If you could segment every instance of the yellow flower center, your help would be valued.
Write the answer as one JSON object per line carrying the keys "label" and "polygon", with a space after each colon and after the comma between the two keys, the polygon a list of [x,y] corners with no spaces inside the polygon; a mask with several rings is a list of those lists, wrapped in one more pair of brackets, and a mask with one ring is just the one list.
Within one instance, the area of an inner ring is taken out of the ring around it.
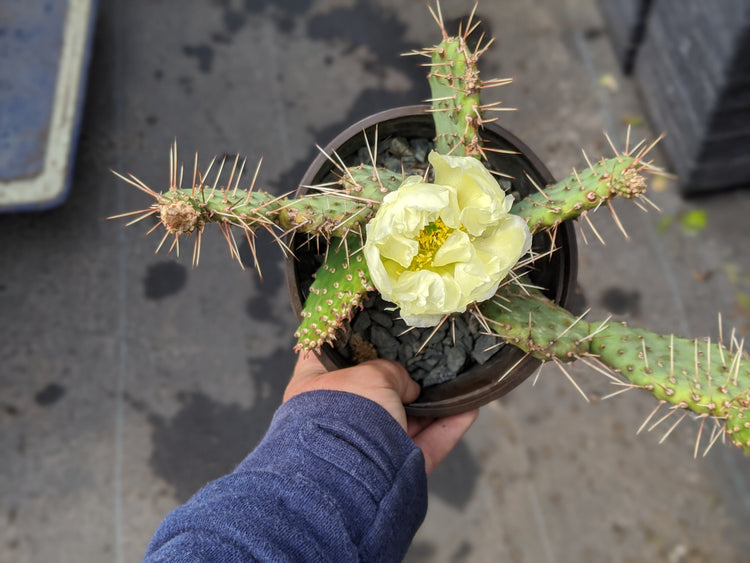
{"label": "yellow flower center", "polygon": [[435,221],[430,223],[423,228],[415,239],[418,243],[419,247],[417,255],[413,258],[408,270],[417,271],[424,269],[431,266],[435,255],[442,246],[446,240],[455,229],[448,227],[439,217]]}

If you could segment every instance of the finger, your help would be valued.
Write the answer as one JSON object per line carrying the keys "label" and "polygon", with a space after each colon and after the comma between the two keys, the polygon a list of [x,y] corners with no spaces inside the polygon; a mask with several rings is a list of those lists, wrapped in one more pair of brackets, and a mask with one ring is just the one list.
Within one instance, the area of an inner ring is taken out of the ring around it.
{"label": "finger", "polygon": [[421,386],[408,375],[404,369],[405,376],[402,380],[403,389],[400,389],[399,394],[404,405],[409,404],[417,400],[421,392]]}
{"label": "finger", "polygon": [[374,368],[384,377],[385,385],[389,387],[395,391],[404,405],[412,402],[418,398],[421,390],[419,384],[410,377],[407,371],[400,363],[389,360],[379,359],[361,364],[370,366]]}
{"label": "finger", "polygon": [[436,420],[434,417],[414,416],[409,416],[407,419],[407,434],[412,438],[419,434],[425,428],[431,424]]}
{"label": "finger", "polygon": [[298,355],[293,374],[292,379],[301,381],[327,372],[328,371],[314,352],[308,351],[301,351]]}
{"label": "finger", "polygon": [[432,471],[447,455],[454,447],[478,417],[479,410],[475,410],[437,420],[413,438],[415,443],[424,453],[426,473],[429,475]]}
{"label": "finger", "polygon": [[309,351],[303,351],[299,353],[292,376],[286,388],[282,402],[285,402],[295,395],[297,389],[303,387],[315,378],[323,374],[327,373],[327,369],[323,365],[314,353]]}

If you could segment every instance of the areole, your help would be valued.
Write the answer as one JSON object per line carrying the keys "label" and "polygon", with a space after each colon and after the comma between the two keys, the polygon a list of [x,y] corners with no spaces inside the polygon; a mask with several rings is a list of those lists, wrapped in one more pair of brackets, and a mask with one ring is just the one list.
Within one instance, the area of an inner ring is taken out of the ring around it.
{"label": "areole", "polygon": [[[452,381],[424,388],[418,399],[407,407],[407,414],[423,416],[446,416],[474,409],[508,393],[533,373],[541,365],[538,360],[524,356],[524,352],[513,346],[502,346],[486,364],[473,366]],[[432,138],[435,134],[434,123],[428,106],[418,105],[395,108],[372,115],[354,124],[341,133],[324,148],[326,154],[337,153],[345,162],[353,157],[364,144],[364,134],[373,142],[376,130],[380,139],[396,136],[409,138]],[[553,177],[535,154],[510,132],[491,122],[483,130],[484,146],[504,152],[487,151],[488,158],[493,168],[513,178],[512,190],[522,197],[535,191],[534,183],[543,186],[554,182]],[[559,305],[565,306],[574,287],[577,271],[577,251],[575,233],[570,221],[559,226],[556,238],[557,251],[547,258],[538,259],[531,275],[534,284],[545,288],[545,293]],[[335,166],[325,155],[320,154],[311,163],[300,182],[296,195],[304,194],[309,186],[322,182]],[[287,280],[292,307],[296,315],[300,319],[307,288],[301,286],[297,259],[290,258],[287,263]],[[323,346],[320,359],[329,370],[352,365],[330,346]],[[550,242],[547,234],[542,233],[534,236],[534,248],[548,250]]]}

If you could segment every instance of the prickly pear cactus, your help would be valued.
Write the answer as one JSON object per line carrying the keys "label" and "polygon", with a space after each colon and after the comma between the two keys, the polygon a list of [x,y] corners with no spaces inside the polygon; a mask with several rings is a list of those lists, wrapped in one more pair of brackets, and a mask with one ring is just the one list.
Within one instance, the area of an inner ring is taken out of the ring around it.
{"label": "prickly pear cactus", "polygon": [[[399,188],[404,177],[376,166],[373,152],[371,165],[346,167],[337,155],[330,155],[338,181],[315,187],[302,197],[276,196],[255,188],[257,168],[249,188],[238,187],[245,163],[235,159],[227,182],[220,186],[225,162],[220,163],[212,181],[208,180],[214,161],[204,173],[199,170],[196,156],[190,188],[182,188],[183,171],[178,164],[176,143],[170,153],[170,176],[168,189],[159,194],[133,175],[118,176],[154,199],[150,207],[117,216],[131,218],[129,225],[154,216],[165,231],[157,250],[172,236],[169,250],[178,249],[181,238],[194,237],[193,264],[199,262],[202,232],[215,223],[227,241],[231,255],[239,260],[235,231],[245,236],[255,256],[254,237],[258,230],[270,231],[287,254],[294,254],[286,244],[292,234],[321,238],[329,250],[311,285],[298,332],[296,350],[315,350],[332,341],[372,287],[361,251],[365,226],[387,193]],[[714,424],[704,455],[718,439],[727,439],[750,455],[750,360],[732,334],[729,344],[661,335],[616,323],[592,322],[575,316],[546,298],[538,289],[525,283],[523,270],[539,256],[531,256],[501,288],[495,297],[477,306],[483,324],[507,342],[544,362],[554,362],[577,387],[563,365],[577,360],[608,376],[621,392],[639,388],[652,394],[659,403],[644,423],[652,428],[677,415],[665,437],[689,414],[701,420],[695,451],[697,455],[706,420]],[[503,110],[498,103],[481,104],[481,90],[511,82],[507,80],[480,80],[477,62],[493,41],[469,45],[469,37],[478,25],[473,23],[473,12],[464,30],[453,38],[446,31],[438,4],[432,14],[442,30],[442,41],[434,47],[411,53],[428,57],[431,110],[436,129],[436,146],[439,153],[483,158],[492,148],[484,147],[481,136],[486,112]],[[511,212],[526,219],[532,233],[549,232],[554,250],[555,230],[564,221],[584,219],[599,238],[587,214],[605,206],[627,238],[627,234],[610,203],[615,196],[651,204],[645,194],[645,174],[655,171],[646,158],[652,146],[637,145],[631,150],[627,140],[624,152],[598,162],[550,186],[537,186],[537,192],[515,203]],[[655,416],[663,406],[667,414]]]}

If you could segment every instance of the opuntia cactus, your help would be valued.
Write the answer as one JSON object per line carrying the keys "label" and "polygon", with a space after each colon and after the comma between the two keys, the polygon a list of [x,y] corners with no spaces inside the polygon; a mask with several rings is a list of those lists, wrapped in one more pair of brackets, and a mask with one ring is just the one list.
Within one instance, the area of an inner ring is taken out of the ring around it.
{"label": "opuntia cactus", "polygon": [[[361,251],[366,226],[385,197],[401,185],[405,177],[377,165],[373,150],[370,163],[347,167],[336,154],[328,156],[335,163],[338,179],[330,184],[313,187],[304,197],[274,196],[256,188],[257,168],[249,188],[239,188],[244,163],[235,158],[227,184],[220,186],[225,161],[220,163],[212,181],[208,180],[214,161],[205,173],[199,172],[196,154],[190,187],[182,188],[183,170],[178,164],[176,143],[170,153],[170,187],[160,194],[132,175],[118,176],[154,198],[151,207],[117,216],[132,217],[131,224],[154,215],[165,229],[159,248],[172,236],[170,248],[179,250],[179,238],[194,236],[193,263],[199,262],[202,232],[208,225],[216,223],[228,242],[231,255],[240,260],[234,232],[240,230],[254,252],[254,234],[260,230],[270,231],[288,255],[287,241],[292,234],[321,238],[327,253],[309,289],[297,335],[296,351],[317,351],[332,340],[373,288]],[[670,405],[668,414],[683,412],[677,423],[691,412],[702,420],[696,447],[696,454],[706,419],[717,421],[707,449],[720,437],[726,437],[750,455],[750,364],[741,344],[733,336],[728,344],[662,335],[610,322],[592,322],[571,314],[525,282],[523,270],[538,257],[532,255],[500,287],[496,296],[478,305],[483,323],[504,340],[544,362],[554,362],[570,377],[563,364],[578,360],[607,375],[621,390],[644,389],[660,401],[646,425],[663,405]],[[498,109],[499,102],[483,105],[480,98],[481,89],[506,84],[508,80],[480,81],[477,61],[492,42],[479,40],[472,50],[466,41],[474,30],[473,13],[463,32],[452,38],[445,29],[438,6],[434,15],[443,35],[438,46],[412,53],[427,56],[437,152],[482,159],[488,150],[482,139],[483,111]],[[510,212],[525,219],[532,233],[549,233],[554,252],[555,231],[562,222],[582,218],[588,221],[588,213],[606,205],[620,229],[626,234],[610,203],[615,197],[647,201],[645,174],[657,171],[645,159],[653,145],[629,147],[626,140],[626,149],[550,186],[537,186],[537,192],[515,202]],[[654,425],[669,417],[660,416]]]}

